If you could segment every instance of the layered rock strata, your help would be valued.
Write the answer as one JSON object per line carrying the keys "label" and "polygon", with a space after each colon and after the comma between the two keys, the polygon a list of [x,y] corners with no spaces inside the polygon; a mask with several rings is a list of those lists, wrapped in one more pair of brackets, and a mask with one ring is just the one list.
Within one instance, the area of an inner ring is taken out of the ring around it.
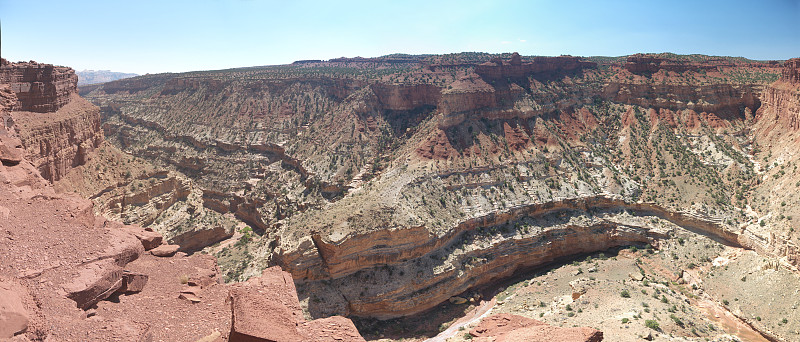
{"label": "layered rock strata", "polygon": [[789,83],[794,84],[800,83],[800,58],[793,58],[786,61],[784,65],[784,70],[783,68],[781,80]]}
{"label": "layered rock strata", "polygon": [[10,63],[0,66],[0,84],[6,84],[15,95],[17,103],[11,114],[3,117],[4,125],[11,121],[15,122],[21,139],[28,155],[28,159],[37,167],[44,178],[50,181],[57,181],[72,168],[85,163],[89,155],[103,140],[100,124],[99,109],[77,95],[77,77],[71,68],[28,62],[30,63]]}
{"label": "layered rock strata", "polygon": [[627,57],[623,67],[629,71],[635,73],[654,73],[663,70],[679,73],[689,71],[694,71],[713,70],[720,66],[726,65],[730,66],[730,64],[707,63],[694,63],[650,55],[642,54],[636,54]]}
{"label": "layered rock strata", "polygon": [[783,69],[781,78],[776,82],[765,87],[761,99],[763,105],[756,113],[757,128],[764,141],[769,142],[773,141],[779,138],[781,134],[790,133],[794,133],[800,130],[800,75],[800,59],[790,59],[785,64]]}
{"label": "layered rock strata", "polygon": [[70,96],[71,101],[53,113],[45,113],[41,114],[29,112],[16,111],[11,114],[19,128],[19,135],[25,147],[29,160],[37,167],[44,178],[50,181],[58,181],[73,168],[86,163],[91,154],[103,141],[103,134],[100,122],[99,108],[82,99],[76,93]]}
{"label": "layered rock strata", "polygon": [[513,53],[509,61],[505,61],[499,57],[495,58],[488,62],[479,65],[475,67],[475,72],[483,78],[492,81],[514,79],[526,79],[530,76],[538,77],[543,76],[550,76],[572,72],[577,72],[587,68],[594,68],[598,65],[593,62],[583,60],[583,58],[570,56],[548,57],[535,57],[528,61],[524,61],[518,53]]}
{"label": "layered rock strata", "polygon": [[20,110],[44,113],[56,111],[71,101],[72,94],[76,94],[78,77],[71,68],[38,63],[32,62],[10,63],[0,65],[0,83],[9,85],[16,94],[19,100]]}
{"label": "layered rock strata", "polygon": [[630,104],[648,108],[679,110],[689,109],[699,113],[701,112],[714,113],[727,119],[744,119],[744,110],[748,109],[754,114],[761,104],[759,91],[750,86],[739,86],[724,84],[703,86],[683,85],[669,85],[635,84],[617,83],[611,82],[602,91],[603,97],[615,102]]}
{"label": "layered rock strata", "polygon": [[[659,226],[635,220],[620,220],[600,214],[629,210],[643,217],[655,217],[700,234],[709,235],[729,245],[763,249],[745,238],[741,241],[735,229],[715,220],[691,214],[673,212],[652,204],[627,202],[618,199],[599,196],[564,200],[520,207],[503,212],[493,213],[463,222],[443,236],[434,235],[424,227],[399,228],[343,237],[332,241],[331,237],[316,235],[301,243],[296,251],[278,253],[275,261],[302,282],[331,282],[346,300],[349,314],[374,317],[385,319],[418,313],[431,308],[457,294],[509,277],[516,271],[541,266],[562,257],[605,250],[613,247],[635,244],[658,244],[658,239],[666,237],[666,232]],[[365,284],[364,288],[348,289],[350,283]],[[581,217],[576,224],[560,218]]]}

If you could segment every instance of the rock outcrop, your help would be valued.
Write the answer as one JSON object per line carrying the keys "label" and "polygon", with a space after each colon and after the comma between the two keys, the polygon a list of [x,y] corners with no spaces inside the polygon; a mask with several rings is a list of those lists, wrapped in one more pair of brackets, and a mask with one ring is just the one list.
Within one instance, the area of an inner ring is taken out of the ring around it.
{"label": "rock outcrop", "polygon": [[91,154],[103,141],[103,136],[100,120],[99,109],[76,94],[72,94],[69,102],[55,112],[42,114],[22,111],[12,112],[12,116],[19,127],[19,135],[27,153],[28,159],[37,167],[44,178],[52,182],[60,179],[73,168],[87,162]]}
{"label": "rock outcrop", "polygon": [[429,84],[403,85],[385,84],[377,83],[370,86],[371,90],[375,93],[383,109],[388,110],[406,111],[415,109],[424,106],[436,107],[439,103],[442,95],[439,87]]}
{"label": "rock outcrop", "polygon": [[28,62],[30,63],[10,63],[0,66],[0,84],[4,84],[14,93],[16,106],[8,109],[12,112],[3,116],[4,126],[13,121],[16,125],[19,137],[27,153],[27,159],[37,167],[44,178],[50,181],[58,180],[72,168],[85,163],[90,154],[103,140],[100,124],[99,109],[77,95],[77,77],[71,68]]}
{"label": "rock outcrop", "polygon": [[311,321],[306,321],[303,317],[292,277],[278,267],[272,267],[264,270],[261,276],[233,286],[229,294],[232,315],[231,330],[228,341],[321,341],[364,341],[351,321],[343,317],[337,316]]}
{"label": "rock outcrop", "polygon": [[489,81],[504,81],[510,79],[526,79],[529,77],[552,77],[580,71],[586,68],[594,68],[598,65],[593,62],[583,60],[583,58],[570,56],[546,57],[534,57],[529,61],[523,59],[516,51],[507,62],[501,58],[497,57],[488,62],[479,65],[475,67],[475,72],[483,78]]}
{"label": "rock outcrop", "polygon": [[661,85],[620,83],[610,82],[602,91],[602,96],[612,101],[640,106],[645,108],[666,109],[675,111],[687,109],[697,112],[713,113],[728,120],[744,120],[745,109],[749,109],[754,114],[761,104],[758,91],[749,86],[736,86],[728,84],[723,84],[703,86],[662,84]]}
{"label": "rock outcrop", "polygon": [[[756,119],[759,131],[766,137],[770,137],[775,138],[782,133],[791,132],[797,132],[800,128],[800,91],[797,86],[782,80],[765,88],[761,97],[763,105],[756,113]],[[772,139],[763,139],[767,141]]]}
{"label": "rock outcrop", "polygon": [[786,61],[782,72],[781,81],[787,82],[791,84],[795,84],[800,83],[800,58],[793,58]]}
{"label": "rock outcrop", "polygon": [[[663,219],[696,232],[713,236],[735,246],[760,247],[740,237],[733,229],[719,222],[690,214],[673,212],[652,204],[640,203],[627,203],[618,199],[599,196],[591,198],[577,198],[519,207],[464,221],[444,236],[435,235],[424,227],[412,227],[341,236],[339,241],[327,236],[315,235],[299,244],[297,250],[278,254],[275,261],[302,282],[332,282],[344,298],[348,298],[346,305],[349,314],[385,319],[414,314],[427,310],[461,293],[510,276],[517,270],[528,269],[551,262],[561,257],[604,250],[617,246],[636,244],[657,244],[657,239],[665,237],[665,233],[646,224],[599,218],[589,214],[582,224],[553,223],[554,218],[575,215],[579,213],[599,213],[606,211],[631,210],[642,216]],[[517,226],[532,219],[537,223],[527,232],[509,226]],[[506,232],[483,241],[487,231],[501,231]],[[363,287],[348,288],[346,284],[364,284]]]}
{"label": "rock outcrop", "polygon": [[780,138],[781,135],[787,133],[794,133],[800,130],[800,58],[796,58],[786,61],[780,79],[764,88],[761,98],[763,105],[756,113],[757,130],[762,141],[767,143],[771,143]]}
{"label": "rock outcrop", "polygon": [[30,296],[27,292],[26,288],[14,280],[8,280],[0,279],[0,339],[9,339],[27,331],[30,320],[30,314],[26,308],[23,300],[27,300]]}
{"label": "rock outcrop", "polygon": [[54,112],[70,102],[72,94],[76,94],[78,77],[71,68],[31,62],[11,63],[0,65],[0,84],[8,84],[17,95],[19,102],[19,110],[43,113]]}
{"label": "rock outcrop", "polygon": [[663,70],[680,73],[688,71],[694,71],[713,70],[720,66],[729,66],[733,65],[719,60],[723,63],[712,63],[715,61],[707,61],[700,63],[685,61],[645,54],[636,54],[627,57],[623,67],[633,73],[654,73]]}
{"label": "rock outcrop", "polygon": [[569,56],[549,57],[536,57],[524,62],[519,54],[514,53],[508,61],[498,57],[474,67],[474,74],[462,77],[451,84],[444,90],[439,106],[440,117],[439,128],[444,129],[458,125],[468,119],[506,120],[515,118],[526,119],[545,114],[585,101],[589,103],[591,95],[574,95],[570,98],[555,99],[549,94],[543,94],[533,89],[532,84],[541,81],[578,74],[584,70],[596,68],[596,63],[583,60],[582,58]]}

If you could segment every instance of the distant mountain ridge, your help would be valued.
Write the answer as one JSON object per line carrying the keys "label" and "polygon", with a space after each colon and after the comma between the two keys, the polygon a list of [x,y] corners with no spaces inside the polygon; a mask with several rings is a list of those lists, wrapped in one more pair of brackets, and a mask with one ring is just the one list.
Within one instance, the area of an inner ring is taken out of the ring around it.
{"label": "distant mountain ridge", "polygon": [[78,79],[78,86],[102,83],[132,77],[139,76],[138,74],[132,73],[113,72],[109,70],[84,70],[82,71],[77,71]]}

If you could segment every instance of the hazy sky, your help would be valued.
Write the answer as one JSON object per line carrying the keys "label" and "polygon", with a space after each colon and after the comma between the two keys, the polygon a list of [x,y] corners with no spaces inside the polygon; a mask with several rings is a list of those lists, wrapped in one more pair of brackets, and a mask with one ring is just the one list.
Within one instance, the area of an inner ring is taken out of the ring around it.
{"label": "hazy sky", "polygon": [[12,61],[30,60],[70,66],[76,69],[109,69],[113,71],[142,73],[173,72],[289,63],[301,59],[326,59],[345,56],[373,57],[393,53],[445,53],[465,51],[500,52],[519,52],[524,55],[623,55],[638,52],[665,52],[742,56],[754,59],[785,59],[800,56],[800,0],[652,1],[559,0],[555,1],[446,1],[424,0],[317,1],[201,0],[182,1],[118,0],[86,1],[0,0],[0,19],[2,23],[2,56]]}

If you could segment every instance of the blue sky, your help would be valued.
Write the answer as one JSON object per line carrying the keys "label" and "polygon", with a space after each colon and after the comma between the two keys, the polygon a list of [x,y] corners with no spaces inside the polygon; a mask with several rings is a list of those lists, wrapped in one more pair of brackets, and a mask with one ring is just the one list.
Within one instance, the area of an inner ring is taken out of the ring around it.
{"label": "blue sky", "polygon": [[418,0],[325,1],[193,0],[189,1],[111,0],[98,1],[0,0],[0,19],[2,23],[2,55],[12,61],[29,60],[70,66],[76,69],[97,69],[141,73],[174,72],[289,63],[301,59],[326,59],[345,56],[373,57],[393,53],[447,53],[464,51],[505,52],[517,51],[524,55],[600,55],[617,56],[640,52],[666,52],[740,56],[756,59],[785,59],[800,56],[800,0],[654,1],[580,1],[570,0],[548,1],[452,1]]}

